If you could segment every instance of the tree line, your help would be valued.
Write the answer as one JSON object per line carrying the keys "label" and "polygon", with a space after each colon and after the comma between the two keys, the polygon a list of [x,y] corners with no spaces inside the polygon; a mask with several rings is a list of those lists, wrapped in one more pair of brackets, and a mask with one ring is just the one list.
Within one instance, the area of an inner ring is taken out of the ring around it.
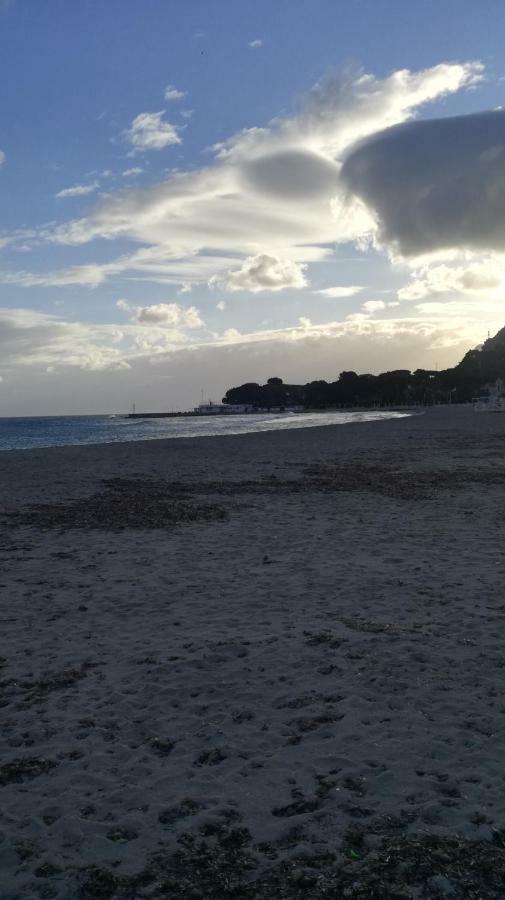
{"label": "tree line", "polygon": [[481,347],[468,351],[456,366],[439,371],[423,369],[410,370],[399,369],[377,374],[359,374],[354,371],[342,371],[334,381],[316,380],[303,385],[285,384],[279,377],[272,377],[263,385],[251,382],[229,389],[223,399],[223,403],[246,404],[266,408],[302,405],[307,408],[320,409],[335,407],[403,405],[455,402],[459,403],[468,402],[478,395],[499,378],[505,379],[505,327],[493,337],[488,339]]}

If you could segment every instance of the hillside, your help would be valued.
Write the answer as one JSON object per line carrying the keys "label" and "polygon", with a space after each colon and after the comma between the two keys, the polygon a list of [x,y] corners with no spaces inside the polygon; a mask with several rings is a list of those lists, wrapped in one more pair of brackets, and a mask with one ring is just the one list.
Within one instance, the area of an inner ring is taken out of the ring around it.
{"label": "hillside", "polygon": [[250,382],[228,390],[223,399],[224,403],[250,404],[266,408],[302,404],[309,408],[317,409],[369,405],[397,405],[417,403],[428,404],[439,402],[467,402],[498,378],[505,378],[505,328],[501,328],[497,334],[486,340],[480,348],[469,350],[457,365],[439,372],[431,370],[394,370],[375,375],[366,373],[361,375],[353,371],[343,371],[334,382],[316,380],[303,385],[284,384],[281,378],[275,377],[269,379],[265,385]]}

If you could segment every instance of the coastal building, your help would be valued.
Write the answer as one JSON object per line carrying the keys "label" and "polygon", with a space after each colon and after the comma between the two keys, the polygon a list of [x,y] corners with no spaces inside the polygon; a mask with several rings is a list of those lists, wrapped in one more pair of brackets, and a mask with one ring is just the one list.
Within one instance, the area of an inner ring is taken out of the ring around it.
{"label": "coastal building", "polygon": [[248,414],[257,413],[281,413],[285,412],[294,413],[299,413],[304,411],[304,407],[301,405],[266,407],[259,407],[252,404],[215,403],[210,401],[207,403],[202,403],[194,408],[194,413],[202,416],[215,415]]}
{"label": "coastal building", "polygon": [[202,403],[193,409],[195,413],[201,415],[243,414],[257,411],[252,404],[232,404],[214,403],[212,400],[207,403]]}

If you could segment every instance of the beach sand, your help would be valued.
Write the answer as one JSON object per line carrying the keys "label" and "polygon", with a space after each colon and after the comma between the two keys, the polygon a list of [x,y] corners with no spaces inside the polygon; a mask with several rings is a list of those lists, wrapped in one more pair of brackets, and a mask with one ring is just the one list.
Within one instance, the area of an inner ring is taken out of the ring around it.
{"label": "beach sand", "polygon": [[505,416],[476,415],[468,407],[439,408],[399,420],[236,436],[7,452],[0,454],[0,879],[2,900],[38,898],[313,898],[505,897],[505,501]]}

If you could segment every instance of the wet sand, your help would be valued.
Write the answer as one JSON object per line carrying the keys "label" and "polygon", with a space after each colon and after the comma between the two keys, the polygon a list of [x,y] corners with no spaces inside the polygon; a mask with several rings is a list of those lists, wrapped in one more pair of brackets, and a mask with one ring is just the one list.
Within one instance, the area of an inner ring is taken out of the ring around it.
{"label": "wet sand", "polygon": [[505,657],[502,638],[505,619],[505,417],[441,407],[401,420],[223,437],[8,452],[0,454],[0,754],[0,894],[1,898],[159,898],[502,897],[505,868]]}

